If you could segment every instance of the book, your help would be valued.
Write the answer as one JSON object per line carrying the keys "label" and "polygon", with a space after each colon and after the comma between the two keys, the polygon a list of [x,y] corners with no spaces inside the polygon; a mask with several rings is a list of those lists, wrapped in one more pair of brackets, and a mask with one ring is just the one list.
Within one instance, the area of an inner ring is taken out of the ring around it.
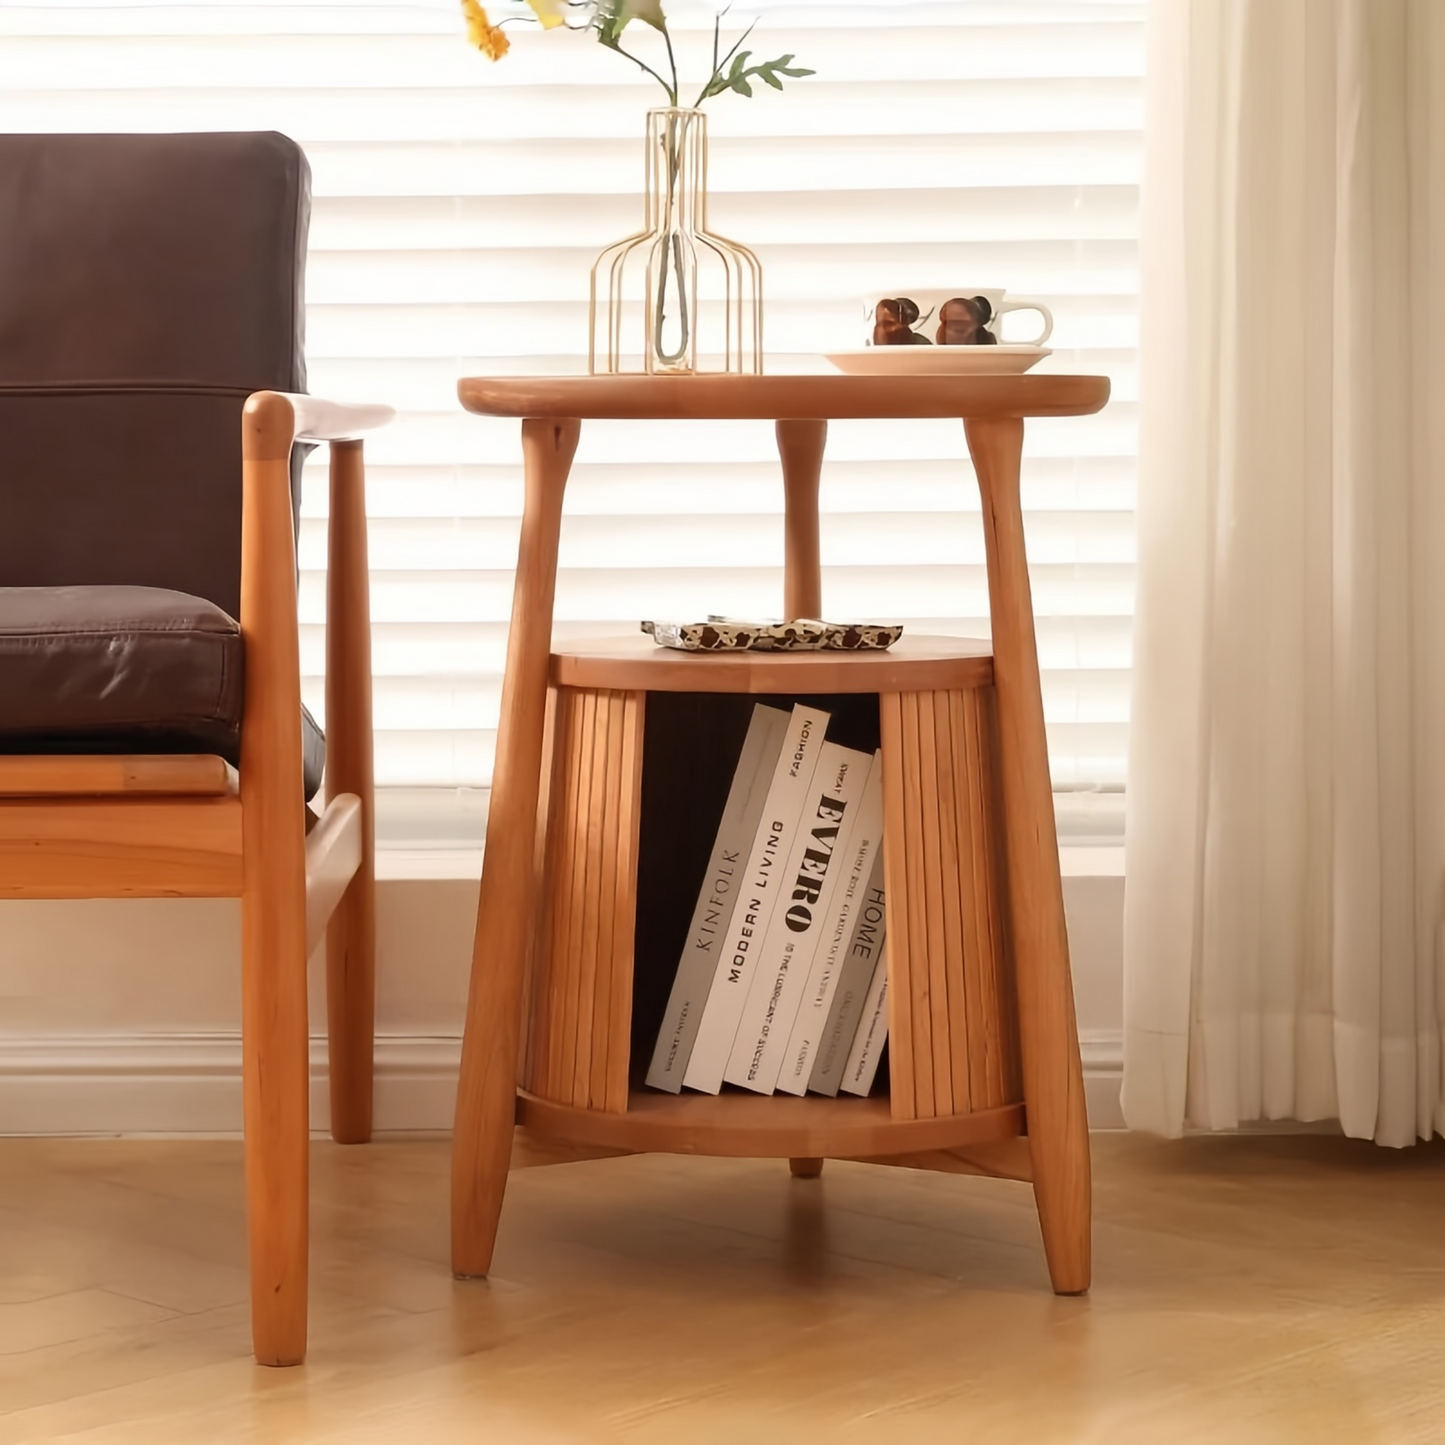
{"label": "book", "polygon": [[830,906],[807,979],[777,1081],[777,1090],[800,1096],[807,1091],[841,976],[872,875],[875,860],[881,853],[883,841],[883,816],[881,755],[875,753],[845,854],[839,860],[845,869],[837,878]]}
{"label": "book", "polygon": [[758,703],[753,710],[669,996],[646,1081],[649,1086],[674,1093],[680,1092],[716,968],[719,952],[726,939],[737,900],[741,873],[746,864],[745,855],[755,837],[791,716],[784,710]]}
{"label": "book", "polygon": [[757,955],[782,887],[783,869],[790,853],[824,740],[829,713],[801,703],[793,708],[742,876],[737,901],[716,966],[684,1078],[685,1086],[714,1094],[719,1091],[755,969]]}
{"label": "book", "polygon": [[843,959],[826,1024],[823,1031],[808,1086],[809,1090],[834,1097],[838,1092],[882,948],[886,930],[886,912],[884,854],[881,846],[875,853],[861,903]]}
{"label": "book", "polygon": [[823,936],[873,762],[873,755],[825,741],[820,752],[813,783],[782,877],[782,886],[757,961],[724,1078],[728,1082],[765,1094],[773,1093],[819,941]]}
{"label": "book", "polygon": [[871,1091],[888,1030],[886,939],[880,948],[862,1010],[858,1028],[843,1073],[840,1091],[866,1097]]}

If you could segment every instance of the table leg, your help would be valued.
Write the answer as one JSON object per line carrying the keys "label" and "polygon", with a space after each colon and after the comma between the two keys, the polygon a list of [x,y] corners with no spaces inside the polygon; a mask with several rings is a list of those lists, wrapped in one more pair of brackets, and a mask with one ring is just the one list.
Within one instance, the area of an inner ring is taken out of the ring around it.
{"label": "table leg", "polygon": [[1028,1133],[1037,1207],[1053,1288],[1062,1295],[1089,1289],[1091,1181],[1087,1121],[1067,942],[1030,588],[1026,562],[1020,495],[1023,422],[1017,418],[965,420],[965,432],[981,491],[992,626],[1010,918],[1018,1002],[1021,1055]]}
{"label": "table leg", "polygon": [[458,1277],[484,1276],[489,1270],[512,1147],[524,975],[535,911],[535,841],[559,536],[563,494],[580,431],[578,420],[528,419],[522,422],[525,496],[509,635],[453,1139],[452,1200],[452,1269]]}
{"label": "table leg", "polygon": [[784,617],[789,620],[822,616],[818,498],[822,463],[828,426],[825,420],[778,420],[775,425],[785,488],[785,538]]}

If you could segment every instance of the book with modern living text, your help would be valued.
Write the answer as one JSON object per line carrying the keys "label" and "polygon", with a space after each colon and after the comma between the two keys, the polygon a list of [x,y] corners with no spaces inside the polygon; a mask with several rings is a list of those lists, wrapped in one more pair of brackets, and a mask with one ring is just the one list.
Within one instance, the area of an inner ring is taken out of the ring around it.
{"label": "book with modern living text", "polygon": [[680,1091],[716,969],[719,953],[727,938],[747,853],[755,837],[791,717],[785,710],[759,704],[754,707],[671,990],[646,1081],[649,1086],[675,1093]]}
{"label": "book with modern living text", "polygon": [[714,1094],[719,1092],[754,971],[758,951],[782,888],[783,873],[812,783],[830,714],[815,707],[800,703],[792,710],[781,751],[740,880],[736,904],[715,970],[684,1078],[685,1086]]}

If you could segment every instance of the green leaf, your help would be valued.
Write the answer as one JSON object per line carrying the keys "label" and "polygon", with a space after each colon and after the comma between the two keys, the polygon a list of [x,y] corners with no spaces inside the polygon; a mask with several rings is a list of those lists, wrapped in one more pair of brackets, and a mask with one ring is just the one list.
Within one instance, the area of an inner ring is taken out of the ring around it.
{"label": "green leaf", "polygon": [[666,32],[666,20],[662,7],[662,0],[597,0],[592,13],[590,24],[600,42],[609,48],[616,48],[623,31],[632,20],[639,20],[660,32]]}
{"label": "green leaf", "polygon": [[750,79],[759,79],[771,88],[781,91],[783,87],[782,77],[797,78],[813,75],[815,71],[791,65],[795,55],[786,54],[775,59],[757,64],[749,64],[753,51],[741,51],[734,55],[726,71],[718,69],[703,90],[699,102],[729,90],[747,97],[754,95]]}
{"label": "green leaf", "polygon": [[599,0],[592,15],[590,24],[600,43],[610,48],[615,48],[619,41],[621,33],[627,22],[624,16],[621,0]]}

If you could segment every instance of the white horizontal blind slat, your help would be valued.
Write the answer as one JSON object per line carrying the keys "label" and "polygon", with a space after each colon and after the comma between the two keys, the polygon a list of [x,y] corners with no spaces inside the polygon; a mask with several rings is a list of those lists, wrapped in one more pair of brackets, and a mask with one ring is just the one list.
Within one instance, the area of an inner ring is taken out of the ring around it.
{"label": "white horizontal blind slat", "polygon": [[[313,391],[396,404],[399,422],[367,443],[375,624],[377,762],[382,828],[463,838],[480,827],[495,731],[522,485],[515,424],[464,416],[454,398],[459,374],[572,373],[585,365],[587,273],[595,251],[638,223],[642,116],[658,95],[585,37],[512,29],[513,53],[493,67],[465,45],[453,0],[417,4],[53,2],[0,7],[0,126],[9,130],[283,129],[306,147],[315,179],[306,325]],[[1027,436],[1024,499],[1053,772],[1057,788],[1122,786],[1132,605],[1137,303],[1136,219],[1142,102],[1143,0],[754,3],[760,53],[792,51],[819,74],[783,92],[711,102],[713,219],[763,258],[770,369],[817,370],[820,352],[857,343],[858,297],[872,286],[998,285],[1048,303],[1057,318],[1050,369],[1107,372],[1115,399],[1101,416],[1034,423]],[[781,599],[781,495],[770,425],[613,423],[586,426],[568,494],[558,591],[558,631],[596,635],[633,629],[640,617],[775,613]],[[987,599],[978,501],[956,423],[833,423],[823,485],[825,610],[959,635],[987,631]],[[319,712],[324,631],[325,451],[307,465],[301,552],[304,692]],[[680,18],[682,49],[704,40],[693,10]]]}

